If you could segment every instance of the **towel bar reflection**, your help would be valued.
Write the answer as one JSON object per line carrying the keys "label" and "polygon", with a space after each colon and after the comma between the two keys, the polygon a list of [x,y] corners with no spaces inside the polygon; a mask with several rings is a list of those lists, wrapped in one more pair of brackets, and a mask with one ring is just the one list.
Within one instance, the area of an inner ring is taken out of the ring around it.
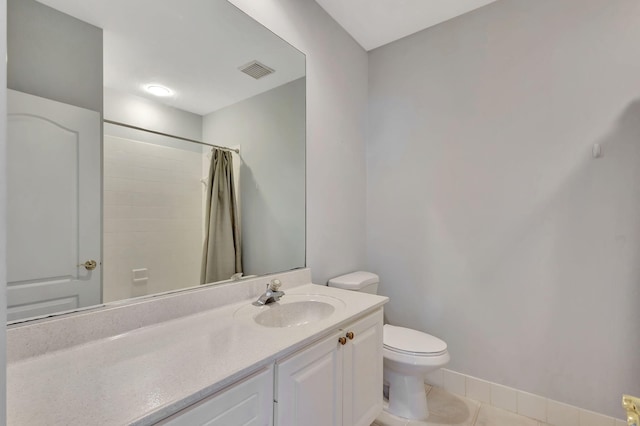
{"label": "towel bar reflection", "polygon": [[231,148],[220,146],[196,140],[182,137],[161,132],[148,129],[119,122],[105,119],[102,122],[123,127],[141,131],[162,136],[170,137],[176,139],[208,146],[219,149],[240,153],[240,149]]}

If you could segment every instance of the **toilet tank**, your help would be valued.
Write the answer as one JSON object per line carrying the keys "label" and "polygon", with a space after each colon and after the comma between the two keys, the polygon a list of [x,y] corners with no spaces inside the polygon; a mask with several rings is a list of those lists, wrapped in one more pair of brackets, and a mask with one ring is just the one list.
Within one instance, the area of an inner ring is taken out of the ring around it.
{"label": "toilet tank", "polygon": [[379,277],[375,274],[363,271],[357,271],[330,279],[327,286],[350,290],[364,292],[364,293],[377,294],[377,292],[379,281]]}

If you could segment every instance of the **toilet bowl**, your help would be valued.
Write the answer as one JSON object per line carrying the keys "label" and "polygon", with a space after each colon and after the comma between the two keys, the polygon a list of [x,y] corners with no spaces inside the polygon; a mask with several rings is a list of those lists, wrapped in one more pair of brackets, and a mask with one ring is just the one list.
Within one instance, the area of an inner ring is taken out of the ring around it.
{"label": "toilet bowl", "polygon": [[[425,333],[412,329],[385,324],[383,328],[383,340],[384,382],[389,385],[389,404],[384,410],[396,416],[414,420],[426,420],[429,414],[424,383],[424,376],[429,372],[445,366],[450,359],[446,343],[440,339]],[[360,271],[337,277],[329,280],[329,286],[373,294],[377,294],[379,278],[376,274]]]}
{"label": "toilet bowl", "polygon": [[433,336],[411,329],[386,324],[383,329],[384,382],[389,385],[389,404],[386,410],[391,414],[401,417],[416,420],[425,420],[429,416],[424,380],[426,374],[444,366],[449,362],[450,358],[445,342]]}

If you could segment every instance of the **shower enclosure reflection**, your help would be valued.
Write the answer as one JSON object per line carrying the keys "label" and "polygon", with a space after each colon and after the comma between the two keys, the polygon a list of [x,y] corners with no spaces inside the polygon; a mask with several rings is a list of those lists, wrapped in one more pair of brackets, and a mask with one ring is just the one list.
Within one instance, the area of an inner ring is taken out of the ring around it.
{"label": "shower enclosure reflection", "polygon": [[[209,183],[207,178],[214,148],[208,146],[105,123],[103,153],[104,164],[103,233],[103,301],[108,302],[189,287],[197,283],[220,281],[216,280],[202,282],[203,243],[206,237],[206,206]],[[240,163],[240,157],[234,152],[235,165]],[[237,272],[234,268],[224,279],[228,279]],[[127,137],[116,135],[130,133]]]}

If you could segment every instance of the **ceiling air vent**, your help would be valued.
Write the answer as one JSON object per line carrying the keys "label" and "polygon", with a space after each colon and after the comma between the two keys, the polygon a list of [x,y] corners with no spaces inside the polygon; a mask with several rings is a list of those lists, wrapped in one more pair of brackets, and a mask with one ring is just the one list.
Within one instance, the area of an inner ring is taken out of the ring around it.
{"label": "ceiling air vent", "polygon": [[276,71],[259,62],[255,60],[238,68],[239,70],[248,75],[256,79],[259,79],[275,72]]}

